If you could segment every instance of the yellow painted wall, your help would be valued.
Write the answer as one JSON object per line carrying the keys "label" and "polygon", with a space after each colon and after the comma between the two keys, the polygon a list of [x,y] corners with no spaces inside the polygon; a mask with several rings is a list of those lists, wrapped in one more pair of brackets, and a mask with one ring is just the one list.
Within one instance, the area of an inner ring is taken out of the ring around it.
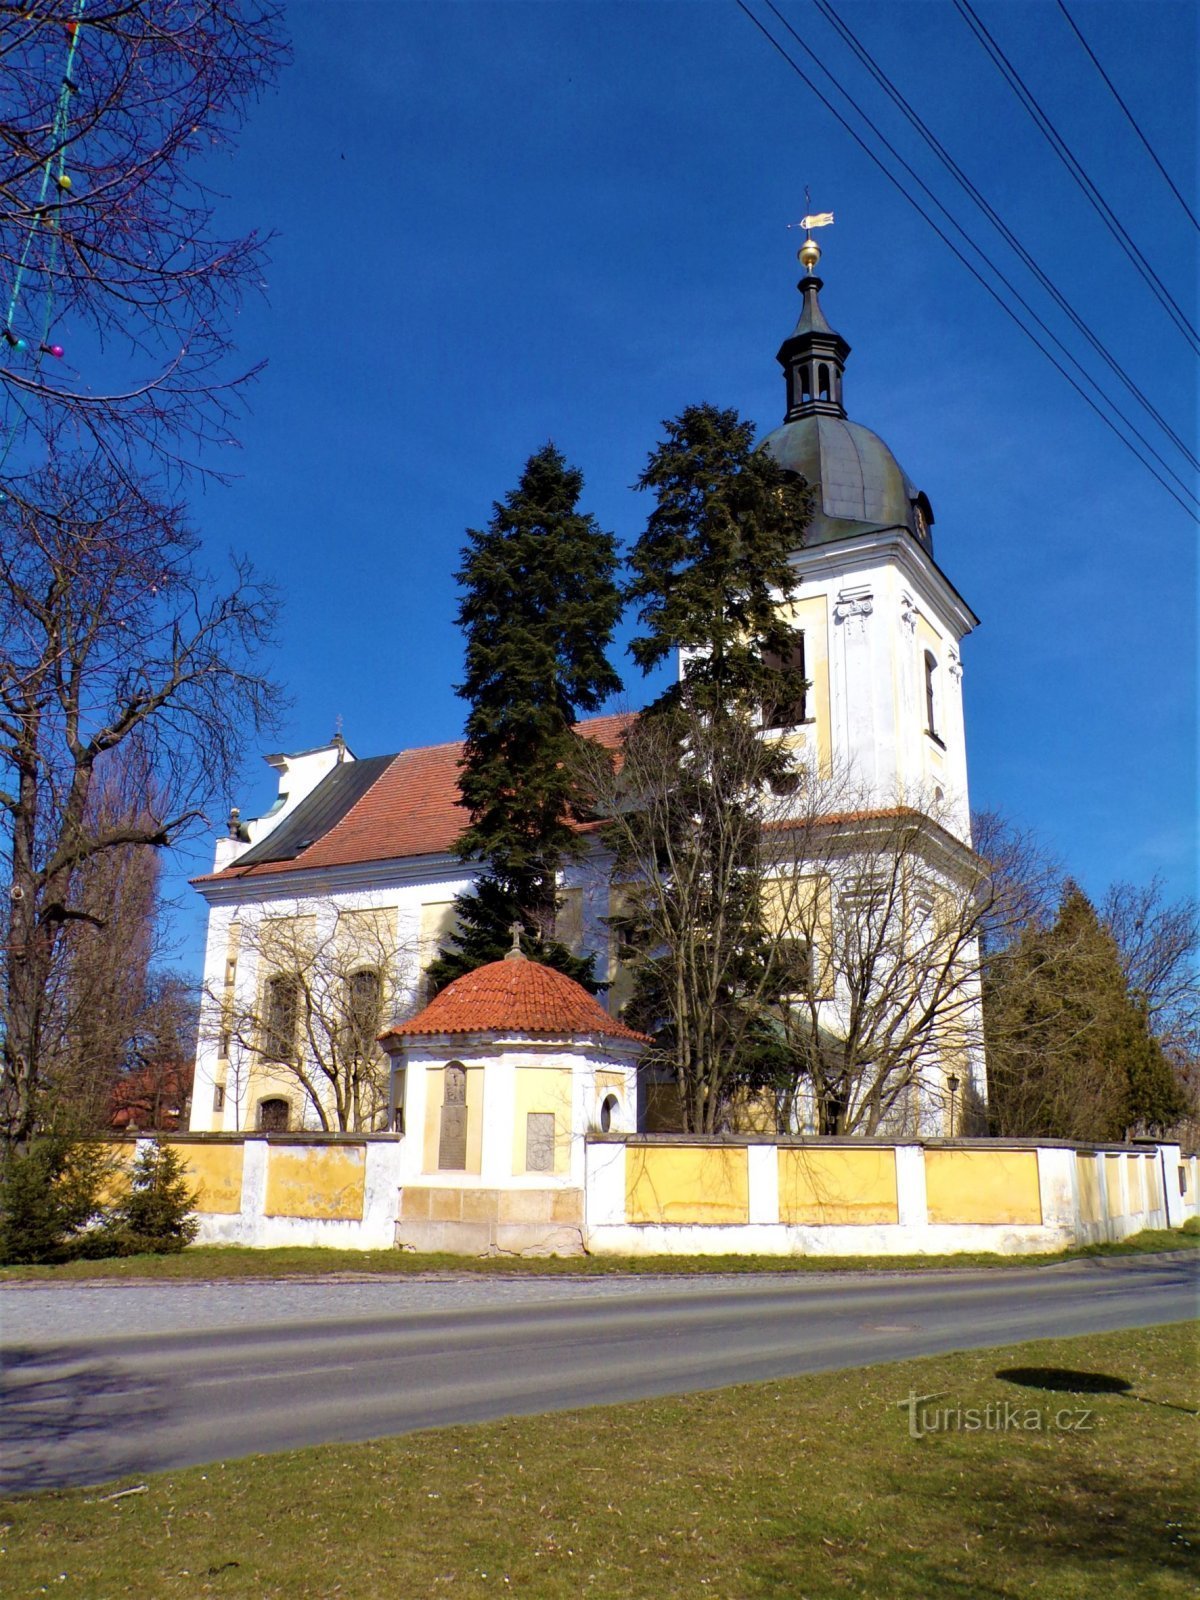
{"label": "yellow painted wall", "polygon": [[612,1091],[623,1091],[626,1083],[626,1077],[624,1072],[597,1070],[595,1077],[596,1090],[601,1093]]}
{"label": "yellow painted wall", "polygon": [[897,1224],[898,1208],[895,1151],[875,1148],[847,1149],[838,1147],[822,1150],[807,1148],[778,1150],[780,1222],[798,1224]]}
{"label": "yellow painted wall", "polygon": [[331,1220],[360,1220],[363,1214],[366,1151],[364,1146],[301,1146],[280,1145],[269,1147],[264,1215]]}
{"label": "yellow painted wall", "polygon": [[831,998],[834,988],[832,887],[828,874],[784,875],[768,880],[763,887],[763,914],[768,928],[773,932],[808,940],[813,949],[812,968],[819,998]]}
{"label": "yellow painted wall", "polygon": [[[477,1174],[481,1171],[483,1113],[483,1089],[484,1069],[480,1066],[466,1066],[466,1090],[467,1130],[465,1172]],[[427,1067],[426,1099],[423,1141],[423,1171],[437,1173],[441,1128],[441,1110],[444,1100],[444,1067]]]}
{"label": "yellow painted wall", "polygon": [[1036,1151],[925,1150],[925,1170],[929,1223],[1041,1224],[1042,1219]]}
{"label": "yellow painted wall", "polygon": [[467,1067],[466,1103],[468,1118],[466,1153],[466,1172],[478,1175],[482,1168],[482,1143],[484,1112],[484,1069],[480,1067]]}
{"label": "yellow painted wall", "polygon": [[514,1075],[514,1107],[511,1170],[515,1176],[527,1172],[527,1115],[532,1112],[552,1113],[555,1118],[555,1154],[553,1171],[557,1174],[568,1172],[570,1163],[572,1111],[572,1072],[570,1068],[538,1068],[517,1066]]}
{"label": "yellow painted wall", "polygon": [[1118,1217],[1126,1214],[1122,1199],[1120,1174],[1124,1158],[1119,1155],[1107,1155],[1105,1159],[1105,1168],[1109,1217]]}
{"label": "yellow painted wall", "polygon": [[748,1188],[748,1153],[746,1147],[680,1147],[651,1145],[626,1147],[626,1218],[629,1223],[723,1224],[746,1223],[749,1219]]}
{"label": "yellow painted wall", "polygon": [[1146,1209],[1146,1200],[1144,1182],[1144,1163],[1140,1156],[1125,1157],[1127,1186],[1129,1198],[1129,1213],[1130,1217],[1142,1215]]}
{"label": "yellow painted wall", "polygon": [[196,1209],[201,1212],[230,1215],[240,1213],[244,1148],[240,1141],[236,1143],[211,1145],[171,1144],[185,1165],[188,1184],[198,1192]]}
{"label": "yellow painted wall", "polygon": [[829,641],[828,598],[823,595],[796,598],[784,611],[792,627],[804,632],[805,668],[810,684],[807,696],[808,715],[816,724],[806,732],[815,737],[819,771],[822,776],[828,776],[832,769],[829,670]]}
{"label": "yellow painted wall", "polygon": [[1080,1213],[1081,1220],[1086,1223],[1096,1223],[1103,1220],[1100,1191],[1099,1157],[1081,1154],[1077,1156],[1076,1166],[1078,1181]]}
{"label": "yellow painted wall", "polygon": [[1161,1166],[1157,1156],[1146,1156],[1141,1158],[1148,1212],[1163,1209],[1162,1178]]}
{"label": "yellow painted wall", "polygon": [[136,1158],[136,1146],[133,1142],[111,1145],[106,1153],[108,1157],[107,1169],[99,1185],[99,1197],[103,1205],[114,1205],[128,1193],[131,1168]]}

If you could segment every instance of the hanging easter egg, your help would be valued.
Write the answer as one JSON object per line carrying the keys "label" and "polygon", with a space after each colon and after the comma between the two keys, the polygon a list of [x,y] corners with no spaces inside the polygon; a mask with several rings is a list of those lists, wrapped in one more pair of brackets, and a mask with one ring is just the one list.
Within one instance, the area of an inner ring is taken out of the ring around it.
{"label": "hanging easter egg", "polygon": [[64,173],[58,176],[56,181],[61,190],[68,191],[72,190],[72,181],[69,175]]}
{"label": "hanging easter egg", "polygon": [[55,344],[41,344],[42,351],[57,359],[61,359],[64,354],[64,349],[61,345]]}

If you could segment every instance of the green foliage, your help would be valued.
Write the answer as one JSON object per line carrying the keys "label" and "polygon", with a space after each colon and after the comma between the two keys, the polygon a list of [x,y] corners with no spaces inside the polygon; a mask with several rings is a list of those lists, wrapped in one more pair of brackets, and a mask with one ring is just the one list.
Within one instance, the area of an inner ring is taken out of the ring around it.
{"label": "green foliage", "polygon": [[109,1254],[171,1254],[180,1251],[195,1238],[198,1225],[192,1214],[198,1197],[188,1186],[182,1159],[174,1149],[155,1141],[141,1148],[133,1166],[129,1188],[115,1207],[107,1228],[109,1235]]}
{"label": "green foliage", "polygon": [[1131,996],[1116,942],[1081,889],[1068,881],[1053,925],[1027,928],[1015,944],[989,965],[984,988],[984,1018],[988,1049],[991,1116],[996,1133],[1012,1136],[1115,1140],[1131,1132],[1160,1132],[1186,1114],[1187,1102],[1151,1030],[1145,1007]]}
{"label": "green foliage", "polygon": [[104,1191],[113,1174],[113,1162],[103,1144],[74,1140],[58,1134],[40,1137],[25,1148],[9,1147],[0,1178],[0,1261],[7,1263],[61,1262],[89,1252],[95,1234],[103,1232]]}
{"label": "green foliage", "polygon": [[512,948],[512,926],[516,921],[522,924],[521,950],[527,957],[566,974],[594,994],[604,987],[596,982],[593,957],[577,957],[560,941],[542,936],[540,927],[529,919],[515,892],[490,873],[479,879],[472,891],[459,897],[456,906],[458,929],[426,970],[427,993],[431,997],[459,976],[502,958]]}
{"label": "green foliage", "polygon": [[[631,642],[631,654],[644,672],[660,664],[677,648],[685,652],[685,679],[706,710],[719,715],[741,699],[756,706],[765,698],[788,692],[771,657],[786,663],[793,637],[780,607],[793,597],[797,579],[789,557],[802,543],[812,501],[801,480],[754,446],[754,427],[735,412],[703,404],[687,407],[677,419],[665,421],[666,436],[651,454],[637,488],[655,493],[656,506],[629,557],[633,576],[625,591],[646,631]],[[660,706],[679,698],[675,685],[655,703]]]}
{"label": "green foliage", "polygon": [[512,943],[508,925],[519,919],[533,938],[537,958],[590,979],[591,963],[580,963],[553,938],[559,862],[580,850],[571,822],[583,814],[574,761],[575,722],[622,687],[607,655],[620,610],[615,539],[577,506],[584,479],[550,443],[527,461],[518,485],[495,509],[486,530],[470,530],[458,578],[465,591],[458,618],[466,637],[466,674],[457,691],[469,704],[459,793],[471,819],[457,847],[461,856],[487,864],[478,892],[459,898],[460,937],[452,939],[431,972],[434,987],[484,962],[499,958]]}

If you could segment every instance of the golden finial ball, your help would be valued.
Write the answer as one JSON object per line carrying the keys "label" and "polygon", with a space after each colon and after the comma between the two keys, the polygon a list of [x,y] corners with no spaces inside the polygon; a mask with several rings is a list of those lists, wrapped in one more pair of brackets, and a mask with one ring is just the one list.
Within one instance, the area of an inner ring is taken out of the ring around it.
{"label": "golden finial ball", "polygon": [[820,259],[821,251],[815,240],[807,238],[798,252],[798,259],[807,273],[812,273]]}

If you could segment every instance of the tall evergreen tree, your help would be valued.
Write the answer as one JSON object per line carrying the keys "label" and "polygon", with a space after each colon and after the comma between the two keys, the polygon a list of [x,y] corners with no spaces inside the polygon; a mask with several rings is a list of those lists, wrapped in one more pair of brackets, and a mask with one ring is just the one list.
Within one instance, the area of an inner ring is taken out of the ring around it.
{"label": "tall evergreen tree", "polygon": [[615,539],[578,506],[584,478],[550,442],[527,461],[519,483],[495,508],[486,530],[470,530],[458,579],[465,591],[458,618],[466,636],[466,674],[456,692],[470,704],[459,792],[471,819],[456,848],[463,858],[484,863],[482,878],[456,905],[459,928],[428,969],[431,993],[462,973],[501,957],[511,945],[511,924],[520,921],[527,937],[526,952],[596,989],[591,959],[574,956],[554,937],[559,863],[582,848],[572,822],[582,815],[574,755],[574,726],[581,714],[595,712],[622,684],[607,655],[621,609]]}
{"label": "tall evergreen tree", "polygon": [[635,980],[626,1016],[655,1037],[657,1057],[675,1076],[684,1127],[709,1133],[720,1126],[729,1094],[762,1053],[750,996],[760,994],[772,962],[759,907],[762,825],[760,798],[770,783],[785,788],[795,759],[786,741],[761,740],[764,707],[796,703],[804,689],[786,609],[797,584],[790,556],[802,542],[811,502],[801,480],[754,446],[754,426],[730,411],[700,403],[669,421],[637,484],[656,498],[646,527],[631,553],[627,593],[645,630],[630,646],[635,662],[647,672],[680,650],[683,677],[657,698],[627,742],[624,781],[642,789],[607,833],[619,874],[637,887],[626,892],[629,911],[614,923]]}
{"label": "tall evergreen tree", "polygon": [[1011,1136],[1117,1140],[1131,1130],[1155,1130],[1170,1126],[1187,1112],[1186,1100],[1150,1028],[1144,1005],[1131,996],[1116,942],[1079,886],[1068,881],[1053,925],[1028,929],[1010,949],[990,963],[984,987],[984,1022],[988,1045],[990,1108],[997,1133]]}
{"label": "tall evergreen tree", "polygon": [[[789,556],[802,542],[811,502],[803,481],[754,446],[754,428],[734,411],[698,403],[664,424],[666,435],[652,453],[636,486],[655,495],[657,504],[630,555],[631,578],[625,591],[646,631],[631,642],[631,653],[637,665],[647,672],[680,649],[693,702],[716,716],[798,692],[799,683],[779,681],[788,674],[793,639],[784,608],[794,594],[797,580]],[[679,698],[674,685],[655,704],[663,706]]]}

